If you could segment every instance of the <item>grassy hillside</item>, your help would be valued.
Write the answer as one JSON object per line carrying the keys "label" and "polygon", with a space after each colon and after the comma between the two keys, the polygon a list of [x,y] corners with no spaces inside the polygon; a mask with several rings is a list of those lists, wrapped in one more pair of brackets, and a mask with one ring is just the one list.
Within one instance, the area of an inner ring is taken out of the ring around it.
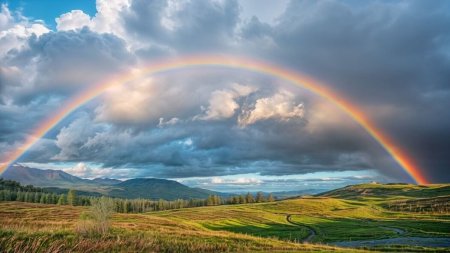
{"label": "grassy hillside", "polygon": [[387,198],[427,198],[441,196],[446,196],[450,195],[450,184],[417,185],[409,184],[384,184],[370,183],[366,184],[352,185],[323,193],[317,195],[317,196],[347,199],[376,198],[382,199],[383,200]]}
{"label": "grassy hillside", "polygon": [[[333,252],[357,252],[358,250],[347,247],[371,248],[369,250],[411,252],[448,252],[450,245],[450,212],[443,210],[437,212],[420,210],[416,211],[392,210],[387,207],[393,201],[432,201],[437,197],[440,201],[443,196],[436,197],[437,192],[446,193],[447,185],[420,187],[405,185],[382,185],[373,186],[359,185],[337,190],[347,198],[315,197],[299,198],[267,203],[215,206],[181,209],[140,214],[114,214],[112,222],[112,229],[109,234],[97,237],[90,237],[77,234],[74,229],[78,222],[78,217],[85,207],[75,207],[33,204],[16,202],[0,202],[0,249],[8,249],[12,252],[20,252],[32,249],[37,252],[47,252],[49,246],[52,251],[98,252],[121,251],[190,252],[262,251],[302,252],[306,251]],[[369,193],[374,190],[383,192],[383,196],[372,194],[359,197],[354,193],[365,187]],[[394,195],[392,188],[402,195]],[[335,245],[341,245],[347,248],[341,248]]]}

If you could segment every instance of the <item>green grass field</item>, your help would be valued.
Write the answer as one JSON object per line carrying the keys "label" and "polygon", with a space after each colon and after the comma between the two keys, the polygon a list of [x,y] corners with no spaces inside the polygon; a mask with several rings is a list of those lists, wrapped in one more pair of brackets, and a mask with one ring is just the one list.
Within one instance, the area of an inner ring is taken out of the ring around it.
{"label": "green grass field", "polygon": [[[435,211],[421,212],[396,211],[386,208],[387,204],[398,200],[431,198],[448,194],[448,185],[421,187],[405,185],[362,185],[349,190],[318,197],[299,198],[266,203],[203,207],[173,210],[140,214],[114,214],[112,221],[112,231],[106,235],[94,237],[83,236],[76,233],[74,229],[82,212],[87,207],[77,207],[35,204],[16,202],[0,202],[0,248],[2,252],[47,252],[64,251],[87,252],[215,252],[240,251],[263,252],[301,252],[306,251],[329,252],[356,252],[369,249],[374,251],[449,252],[450,248],[444,245],[433,245],[433,243],[450,241],[450,213],[441,207]],[[415,245],[400,243],[389,245],[374,245],[370,246],[358,245],[361,249],[341,248],[332,245],[348,241],[371,240],[395,240],[399,238],[408,238],[432,243],[428,245]],[[372,193],[357,195],[354,189],[366,191]]]}

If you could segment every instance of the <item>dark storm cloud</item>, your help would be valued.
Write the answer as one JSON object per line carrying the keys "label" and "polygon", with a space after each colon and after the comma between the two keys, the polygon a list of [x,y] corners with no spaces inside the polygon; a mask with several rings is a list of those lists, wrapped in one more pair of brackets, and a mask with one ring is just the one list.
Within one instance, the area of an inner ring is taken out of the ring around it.
{"label": "dark storm cloud", "polygon": [[[86,28],[76,32],[72,31],[51,33],[44,34],[39,37],[31,36],[26,49],[8,53],[4,64],[10,67],[16,67],[21,70],[17,75],[28,75],[34,78],[27,78],[19,83],[23,87],[18,92],[12,87],[10,89],[16,104],[28,103],[32,100],[43,96],[56,95],[60,94],[65,95],[70,95],[83,89],[90,85],[94,85],[99,81],[115,72],[123,70],[127,64],[132,63],[132,57],[126,50],[124,41],[111,34],[101,34],[95,33]],[[7,83],[5,90],[6,96],[8,96],[8,85],[13,87],[14,83]]]}
{"label": "dark storm cloud", "polygon": [[450,46],[450,5],[448,1],[428,1],[368,2],[350,5],[344,2],[332,1],[313,2],[309,1],[292,1],[288,6],[276,25],[271,29],[254,19],[243,29],[244,37],[250,40],[258,40],[262,37],[270,37],[276,46],[269,53],[270,57],[292,68],[297,68],[330,84],[336,90],[357,104],[374,119],[381,129],[384,129],[414,157],[432,180],[445,182],[449,180],[450,160],[444,155],[450,151],[448,130],[450,126],[450,117],[442,117],[450,106]]}
{"label": "dark storm cloud", "polygon": [[167,46],[179,52],[194,51],[216,51],[230,46],[233,40],[235,29],[239,21],[239,4],[235,1],[209,1],[173,2],[171,7],[167,1],[153,1],[150,3],[147,1],[137,0],[132,2],[130,7],[123,17],[123,21],[128,33],[132,36],[157,44]]}

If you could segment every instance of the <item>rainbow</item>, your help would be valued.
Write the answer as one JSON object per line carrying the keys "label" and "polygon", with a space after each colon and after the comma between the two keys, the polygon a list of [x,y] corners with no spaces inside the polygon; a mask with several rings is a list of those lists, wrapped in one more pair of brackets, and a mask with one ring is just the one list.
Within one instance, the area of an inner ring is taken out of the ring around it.
{"label": "rainbow", "polygon": [[4,172],[10,165],[16,161],[41,138],[62,120],[78,108],[101,94],[111,87],[118,86],[143,76],[155,74],[167,71],[189,67],[199,67],[203,66],[222,67],[237,69],[241,69],[273,76],[287,81],[312,92],[328,100],[350,116],[366,130],[393,158],[411,177],[417,184],[427,184],[428,182],[419,168],[407,154],[403,151],[386,135],[381,132],[358,108],[347,101],[342,96],[316,81],[306,76],[284,68],[259,60],[233,56],[213,55],[197,55],[169,59],[151,63],[140,68],[136,71],[131,71],[111,78],[98,84],[87,90],[73,97],[58,111],[53,115],[42,122],[25,141],[21,146],[12,152],[0,165],[0,174]]}

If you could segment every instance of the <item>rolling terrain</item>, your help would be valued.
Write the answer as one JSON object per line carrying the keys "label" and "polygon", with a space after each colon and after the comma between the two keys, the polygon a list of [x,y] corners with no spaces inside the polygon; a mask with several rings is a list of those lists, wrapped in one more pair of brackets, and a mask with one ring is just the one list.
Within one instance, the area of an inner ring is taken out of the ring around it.
{"label": "rolling terrain", "polygon": [[[1,230],[0,247],[8,252],[20,252],[32,246],[38,252],[46,252],[50,250],[87,252],[130,251],[187,252],[261,251],[301,252],[306,251],[331,252],[356,252],[366,250],[412,252],[450,252],[450,209],[448,201],[435,205],[435,199],[447,197],[449,185],[438,185],[420,186],[399,184],[393,185],[365,184],[348,187],[311,197],[301,197],[274,202],[189,208],[138,214],[114,214],[112,221],[112,229],[109,234],[93,238],[77,234],[74,229],[85,207],[45,205],[16,202],[0,202],[0,218]],[[419,200],[423,203],[431,204],[429,209],[394,210],[390,207],[396,203]],[[359,190],[368,193],[360,195]]]}
{"label": "rolling terrain", "polygon": [[130,199],[143,198],[156,200],[161,199],[169,200],[182,199],[205,199],[210,195],[215,195],[228,196],[228,194],[217,192],[199,188],[192,188],[172,180],[152,178],[137,178],[124,181],[106,178],[85,179],[77,177],[60,170],[43,170],[15,164],[12,168],[4,172],[1,177],[8,180],[13,180],[25,185],[32,185],[44,188],[48,191],[56,193],[67,193],[69,189],[75,189],[86,196],[98,196],[102,195],[119,198],[126,198]]}

